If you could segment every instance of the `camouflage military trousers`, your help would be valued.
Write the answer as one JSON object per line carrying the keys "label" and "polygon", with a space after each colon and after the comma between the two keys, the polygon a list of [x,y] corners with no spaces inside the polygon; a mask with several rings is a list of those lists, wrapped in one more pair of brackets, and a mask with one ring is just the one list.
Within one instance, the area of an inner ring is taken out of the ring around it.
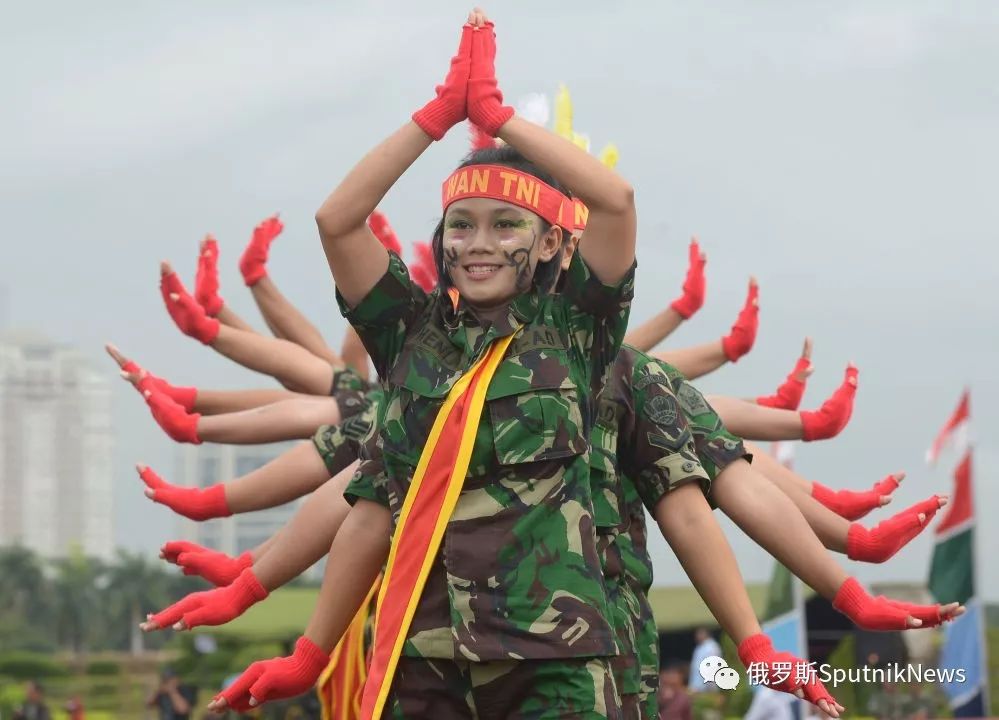
{"label": "camouflage military trousers", "polygon": [[475,662],[402,656],[399,662],[388,701],[389,717],[394,719],[457,720],[556,720],[623,720],[608,658],[571,658],[567,659]]}

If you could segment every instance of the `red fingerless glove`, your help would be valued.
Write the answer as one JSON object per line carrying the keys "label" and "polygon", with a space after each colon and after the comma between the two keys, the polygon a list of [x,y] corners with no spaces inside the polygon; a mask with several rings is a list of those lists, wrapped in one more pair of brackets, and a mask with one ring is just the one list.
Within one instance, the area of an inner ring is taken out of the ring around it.
{"label": "red fingerless glove", "polygon": [[245,568],[251,567],[253,562],[251,552],[246,552],[234,558],[224,553],[213,550],[188,541],[170,541],[163,545],[159,555],[168,562],[180,566],[185,575],[197,575],[219,587],[231,584]]}
{"label": "red fingerless glove", "polygon": [[471,63],[472,26],[467,24],[463,27],[459,45],[456,55],[452,57],[449,71],[443,84],[435,87],[436,96],[422,108],[413,114],[412,119],[425,133],[435,140],[441,140],[450,128],[467,118],[467,104],[468,82]]}
{"label": "red fingerless glove", "polygon": [[725,356],[731,362],[736,362],[751,350],[755,341],[758,329],[759,320],[758,287],[756,281],[751,281],[744,306],[728,335],[722,338],[722,345]]}
{"label": "red fingerless glove", "polygon": [[195,444],[201,444],[201,440],[198,434],[198,425],[201,415],[197,413],[187,413],[182,406],[177,403],[167,395],[156,391],[147,390],[143,393],[154,419],[170,438],[177,442]]}
{"label": "red fingerless glove", "polygon": [[207,315],[214,317],[219,313],[225,303],[219,294],[219,284],[217,263],[219,254],[217,242],[210,234],[202,244],[196,274],[194,295],[196,302],[204,308]]}
{"label": "red fingerless glove", "polygon": [[219,332],[220,322],[215,318],[209,317],[202,306],[198,304],[186,290],[175,273],[171,272],[161,276],[161,293],[168,312],[181,332],[207,345],[214,341]]}
{"label": "red fingerless glove", "polygon": [[496,41],[493,24],[489,21],[483,26],[472,31],[471,65],[468,82],[468,95],[467,106],[469,119],[491,137],[496,137],[500,129],[515,114],[512,107],[503,105],[503,96],[498,86],[495,71]]}
{"label": "red fingerless glove", "polygon": [[159,392],[168,396],[188,412],[193,411],[197,397],[197,388],[191,387],[174,386],[149,372],[130,359],[122,367],[122,371],[140,376],[135,388],[144,395],[146,390]]}
{"label": "red fingerless glove", "polygon": [[266,266],[272,241],[282,232],[284,227],[278,216],[274,215],[264,220],[255,227],[253,234],[239,261],[239,267],[246,286],[251,287],[267,275]]}
{"label": "red fingerless glove", "polygon": [[198,552],[183,552],[178,555],[176,564],[182,568],[184,575],[196,575],[219,587],[225,586],[233,583],[243,570],[252,567],[253,561],[251,552],[246,552],[234,558],[224,553],[211,550],[205,550]]}
{"label": "red fingerless glove", "polygon": [[188,541],[168,541],[160,548],[160,557],[171,564],[176,564],[177,558],[182,552],[204,552],[210,549],[195,543]]}
{"label": "red fingerless glove", "polygon": [[751,665],[762,670],[763,684],[775,690],[793,694],[797,689],[802,688],[806,700],[816,705],[823,699],[831,705],[836,704],[835,700],[818,679],[817,674],[810,664],[790,653],[776,651],[769,637],[763,634],[757,634],[746,639],[739,645],[738,652],[740,659],[752,677],[760,677],[762,673],[751,671]]}
{"label": "red fingerless glove", "polygon": [[[847,539],[847,554],[850,559],[863,562],[880,563],[887,561],[924,529],[940,507],[938,495],[922,501],[869,529],[857,523],[850,524]],[[923,520],[918,519],[920,514],[925,515]]]}
{"label": "red fingerless glove", "polygon": [[254,707],[267,702],[296,696],[311,690],[330,661],[330,656],[304,635],[297,640],[294,652],[290,657],[276,658],[251,664],[237,680],[214,699],[225,699],[228,706],[237,712],[247,712]]}
{"label": "red fingerless glove", "polygon": [[889,494],[895,490],[899,485],[898,479],[893,474],[875,484],[871,491],[855,491],[845,490],[835,491],[813,480],[812,487],[812,497],[826,507],[847,520],[853,521],[861,519],[873,510],[882,506],[881,497]]}
{"label": "red fingerless glove", "polygon": [[902,601],[898,601],[882,596],[877,596],[877,601],[902,611],[913,617],[922,621],[922,627],[935,627],[940,625],[944,621],[950,619],[943,616],[941,605],[919,605]]}
{"label": "red fingerless glove", "polygon": [[923,621],[922,628],[939,625],[942,619],[939,605],[917,605],[893,601],[881,596],[876,598],[869,595],[855,578],[848,578],[839,589],[833,601],[834,608],[850,618],[853,623],[863,629],[875,631],[892,631],[908,629],[907,619],[910,615]]}
{"label": "red fingerless glove", "polygon": [[775,395],[760,397],[756,399],[758,405],[788,410],[798,410],[806,388],[806,382],[797,378],[811,367],[811,361],[807,358],[801,356],[783,384],[779,386]]}
{"label": "red fingerless glove", "polygon": [[253,573],[252,568],[247,568],[230,585],[192,594],[151,617],[148,621],[158,629],[170,627],[182,621],[186,629],[191,629],[201,626],[216,626],[224,624],[238,617],[255,604],[266,598],[269,593],[260,583]]}
{"label": "red fingerless glove", "polygon": [[699,310],[703,305],[705,297],[706,285],[704,270],[706,259],[700,250],[699,245],[695,239],[690,242],[688,256],[688,269],[684,283],[682,296],[672,302],[670,307],[686,320]]}
{"label": "red fingerless glove", "polygon": [[804,441],[813,441],[833,438],[841,432],[847,425],[852,414],[857,387],[858,369],[850,364],[846,371],[844,380],[830,398],[825,401],[818,411],[803,411],[799,413],[801,417]]}
{"label": "red fingerless glove", "polygon": [[413,280],[429,295],[438,286],[438,276],[433,257],[432,249],[428,243],[416,242],[413,245],[416,259],[409,268]]}
{"label": "red fingerless glove", "polygon": [[222,517],[228,517],[233,514],[227,504],[224,485],[218,484],[205,488],[179,487],[166,482],[150,468],[144,467],[139,470],[140,477],[149,489],[146,493],[154,502],[165,505],[177,513],[192,520],[199,521]]}
{"label": "red fingerless glove", "polygon": [[395,232],[391,227],[386,216],[375,209],[368,218],[367,223],[370,230],[385,248],[387,250],[401,257],[402,251],[402,247]]}

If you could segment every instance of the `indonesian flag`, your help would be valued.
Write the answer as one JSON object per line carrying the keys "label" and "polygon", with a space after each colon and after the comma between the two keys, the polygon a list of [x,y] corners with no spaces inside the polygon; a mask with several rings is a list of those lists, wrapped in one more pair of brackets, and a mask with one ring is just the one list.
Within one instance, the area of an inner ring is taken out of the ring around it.
{"label": "indonesian flag", "polygon": [[949,445],[960,445],[960,459],[953,471],[953,487],[946,513],[935,529],[935,545],[930,566],[928,586],[936,601],[941,603],[958,602],[966,606],[966,613],[943,627],[944,640],[940,653],[940,668],[964,668],[966,676],[959,682],[954,678],[941,678],[940,684],[949,701],[954,717],[977,718],[984,716],[988,707],[988,665],[984,606],[977,594],[975,538],[976,523],[974,499],[972,449],[967,440],[970,412],[969,393],[965,391],[957,408],[938,436],[928,455],[932,462]]}
{"label": "indonesian flag", "polygon": [[942,452],[947,449],[955,448],[961,456],[970,445],[969,423],[970,415],[970,406],[969,391],[965,390],[955,411],[938,434],[926,455],[927,464],[934,465]]}

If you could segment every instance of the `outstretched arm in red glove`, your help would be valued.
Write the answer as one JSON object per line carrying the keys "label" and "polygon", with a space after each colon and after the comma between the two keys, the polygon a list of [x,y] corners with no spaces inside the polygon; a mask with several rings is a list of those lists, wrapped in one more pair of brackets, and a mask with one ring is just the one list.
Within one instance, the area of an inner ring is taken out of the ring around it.
{"label": "outstretched arm in red glove", "polygon": [[627,333],[624,342],[644,352],[648,352],[666,339],[684,321],[689,319],[702,307],[705,298],[706,286],[704,271],[707,256],[701,251],[696,237],[690,241],[688,253],[688,266],[687,273],[683,286],[683,294],[672,302],[670,306],[633,330]]}
{"label": "outstretched arm in red glove", "polygon": [[891,495],[905,477],[905,473],[895,473],[876,483],[871,490],[863,491],[840,490],[836,491],[815,481],[811,482],[811,495],[823,505],[847,520],[853,521],[861,519],[873,510],[887,504],[892,500]]}
{"label": "outstretched arm in red glove", "polygon": [[674,366],[690,381],[708,374],[729,362],[735,362],[748,352],[754,344],[758,327],[758,285],[755,278],[751,278],[745,304],[729,334],[719,340],[692,347],[657,353],[653,353],[654,356]]}
{"label": "outstretched arm in red glove", "polygon": [[460,42],[444,82],[436,88],[435,97],[423,107],[412,115],[412,119],[364,157],[324,202],[315,215],[320,236],[338,291],[349,306],[356,306],[385,274],[389,259],[389,253],[368,227],[367,220],[384,197],[402,175],[427,149],[433,141],[442,139],[449,129],[467,118],[468,83],[471,61],[473,23],[481,23],[481,19],[472,13],[467,24],[462,28]]}
{"label": "outstretched arm in red glove", "polygon": [[241,572],[253,564],[253,554],[248,551],[235,557],[186,541],[169,541],[161,548],[160,557],[165,560],[180,567],[185,575],[199,576],[219,587],[224,587],[234,582]]}
{"label": "outstretched arm in red glove", "polygon": [[196,413],[189,413],[166,393],[152,389],[147,389],[142,392],[153,417],[167,435],[177,442],[195,444],[202,444],[202,439],[199,433],[200,427],[201,415]]}
{"label": "outstretched arm in red glove", "polygon": [[851,364],[847,367],[843,382],[830,398],[825,401],[818,411],[801,411],[802,437],[806,442],[833,438],[845,428],[852,414],[857,387],[858,369]]}
{"label": "outstretched arm in red glove", "polygon": [[[831,600],[838,599],[845,583],[851,580],[844,571],[829,555],[794,501],[743,460],[732,463],[719,473],[712,485],[712,495],[719,508],[755,541],[821,595]],[[956,602],[950,605],[912,606],[912,613],[897,611],[892,616],[896,622],[890,627],[885,625],[881,616],[883,603],[864,600],[848,592],[854,600],[836,606],[859,626],[871,630],[903,629],[928,626],[926,617],[932,615],[944,619],[954,616],[962,611]],[[814,503],[812,499],[805,496],[805,500]]]}
{"label": "outstretched arm in red glove", "polygon": [[108,344],[104,347],[121,369],[121,377],[130,383],[142,394],[146,390],[155,390],[167,395],[188,412],[195,412],[205,416],[246,410],[271,404],[278,401],[309,396],[280,389],[218,390],[190,387],[175,386],[147,371],[134,361],[126,357],[113,345]]}
{"label": "outstretched arm in red glove", "polygon": [[[665,538],[677,556],[693,584],[725,632],[739,644],[741,657],[744,663],[798,661],[793,656],[776,653],[763,635],[749,599],[733,553],[698,484],[688,484],[663,495],[652,511]],[[843,710],[828,693],[818,691],[818,687],[813,698],[822,710],[836,717]],[[804,683],[795,683],[792,675],[791,682],[771,684],[774,689],[793,693],[801,689]]]}
{"label": "outstretched arm in red glove", "polygon": [[[238,478],[203,489],[171,485],[146,466],[138,465],[136,469],[147,486],[146,495],[155,502],[166,505],[179,514],[196,521],[276,507],[306,495],[322,485],[331,475],[312,442],[298,444],[266,464]],[[351,458],[344,452],[344,462],[350,462]]]}
{"label": "outstretched arm in red glove", "polygon": [[230,708],[241,711],[265,702],[301,694],[313,686],[328,662],[328,655],[342,636],[365,598],[388,555],[391,517],[387,508],[365,500],[357,500],[331,546],[322,587],[315,609],[300,644],[304,646],[289,658],[277,658],[253,664],[237,681],[214,699],[208,708],[218,713]]}
{"label": "outstretched arm in red glove", "polygon": [[939,509],[946,505],[948,499],[944,496],[934,496],[905,510],[869,529],[857,523],[851,523],[847,539],[847,556],[853,560],[872,563],[883,563],[892,557],[903,547],[922,532]]}
{"label": "outstretched arm in red glove", "polygon": [[285,228],[276,213],[257,225],[240,261],[241,272],[266,323],[275,337],[297,344],[325,362],[339,366],[343,364],[342,360],[326,342],[318,328],[281,293],[273,279],[265,270],[271,243]]}
{"label": "outstretched arm in red glove", "polygon": [[194,300],[203,307],[209,316],[218,318],[220,322],[226,325],[244,330],[253,331],[252,327],[236,314],[224,301],[219,294],[218,259],[219,255],[218,244],[214,237],[209,234],[200,244],[194,291]]}
{"label": "outstretched arm in red glove", "polygon": [[769,396],[761,396],[756,398],[757,404],[778,409],[797,411],[805,392],[807,379],[814,372],[811,361],[812,341],[806,337],[801,355],[792,371],[778,388],[776,394]]}
{"label": "outstretched arm in red glove", "polygon": [[167,309],[177,325],[184,333],[201,341],[235,362],[255,371],[270,375],[291,390],[317,395],[328,395],[332,383],[334,368],[328,363],[297,344],[222,325],[215,318],[210,318],[186,291],[168,263],[162,263],[161,268],[161,289]]}

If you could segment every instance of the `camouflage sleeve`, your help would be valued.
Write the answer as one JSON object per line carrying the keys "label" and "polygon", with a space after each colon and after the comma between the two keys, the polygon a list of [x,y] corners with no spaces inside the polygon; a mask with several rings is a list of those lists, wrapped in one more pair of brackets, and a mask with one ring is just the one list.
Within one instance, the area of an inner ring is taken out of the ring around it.
{"label": "camouflage sleeve", "polygon": [[410,278],[406,266],[396,254],[389,252],[390,260],[386,272],[364,299],[351,309],[337,290],[336,297],[341,312],[357,332],[380,377],[386,377],[402,349],[408,329],[427,303],[427,295]]}
{"label": "camouflage sleeve", "polygon": [[652,512],[660,500],[668,493],[688,483],[697,482],[706,494],[709,488],[709,476],[698,460],[692,430],[673,392],[667,375],[652,363],[638,363],[632,377],[630,412],[622,427],[622,440],[626,451],[619,456],[624,473],[631,479],[644,505]]}
{"label": "camouflage sleeve", "polygon": [[344,491],[344,498],[352,507],[358,499],[363,499],[378,503],[386,508],[390,507],[388,488],[388,481],[380,449],[377,444],[378,438],[376,432],[366,440],[361,451],[361,462]]}
{"label": "camouflage sleeve", "polygon": [[751,462],[752,456],[746,449],[742,440],[728,431],[719,417],[703,395],[674,368],[671,374],[671,382],[673,390],[688,421],[693,435],[697,455],[712,482],[728,465],[737,460],[744,459]]}
{"label": "camouflage sleeve", "polygon": [[591,374],[594,384],[591,390],[596,395],[605,379],[605,372],[613,362],[622,344],[627,327],[634,291],[635,264],[616,285],[604,285],[592,272],[578,251],[573,256],[566,274],[566,280],[559,298],[572,341],[578,353],[592,363]]}
{"label": "camouflage sleeve", "polygon": [[312,440],[315,447],[331,476],[336,475],[361,455],[361,446],[372,431],[380,402],[380,392],[376,391],[363,398],[364,406],[361,411],[346,418],[338,425],[324,425],[319,427]]}

